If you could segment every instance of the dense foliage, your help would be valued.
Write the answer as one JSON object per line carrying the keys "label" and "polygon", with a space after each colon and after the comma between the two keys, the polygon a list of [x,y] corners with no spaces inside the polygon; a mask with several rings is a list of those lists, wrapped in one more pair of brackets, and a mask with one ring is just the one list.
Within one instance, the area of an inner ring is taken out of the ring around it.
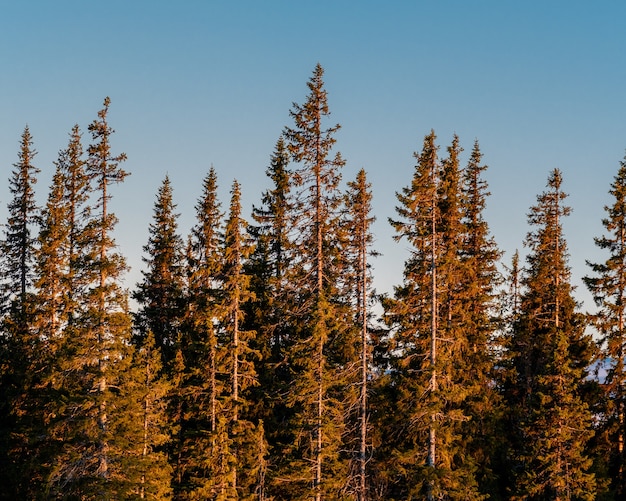
{"label": "dense foliage", "polygon": [[45,206],[36,206],[34,192],[38,172],[30,129],[25,128],[9,183],[11,195],[0,251],[0,499],[151,500],[549,500],[622,499],[626,491],[624,322],[626,303],[626,165],[623,161],[610,192],[615,199],[602,223],[607,233],[595,241],[609,255],[604,263],[589,263],[593,275],[584,278],[599,307],[594,317],[584,316],[574,298],[562,221],[569,213],[561,170],[549,173],[547,187],[530,210],[525,267],[516,253],[510,268],[504,265],[483,213],[489,197],[480,147],[476,140],[464,165],[460,139],[454,136],[442,155],[434,130],[427,134],[416,156],[413,176],[397,194],[396,216],[388,221],[409,251],[401,281],[388,296],[374,292],[371,262],[377,254],[372,230],[372,188],[363,169],[355,179],[342,184],[343,157],[335,150],[338,125],[331,122],[322,66],[315,66],[304,103],[292,105],[291,119],[276,142],[266,173],[270,184],[247,221],[241,205],[241,185],[234,179],[227,209],[222,210],[215,169],[208,170],[196,206],[196,221],[188,236],[179,235],[174,189],[166,176],[156,195],[141,280],[130,294],[121,286],[126,264],[113,239],[117,219],[109,207],[115,186],[129,174],[120,167],[126,156],[112,153],[113,130],[107,122],[109,98],[88,128],[91,138],[85,149],[79,126],[72,128],[67,147],[60,152]]}

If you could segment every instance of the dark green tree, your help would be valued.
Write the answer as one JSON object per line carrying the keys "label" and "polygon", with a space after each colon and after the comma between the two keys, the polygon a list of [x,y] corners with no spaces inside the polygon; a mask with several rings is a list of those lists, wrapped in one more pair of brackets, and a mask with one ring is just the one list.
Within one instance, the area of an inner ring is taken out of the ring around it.
{"label": "dark green tree", "polygon": [[372,215],[372,198],[371,185],[367,180],[366,171],[361,168],[354,181],[348,183],[348,191],[346,195],[346,223],[349,239],[346,249],[350,272],[348,281],[354,308],[354,328],[359,331],[359,367],[356,372],[355,385],[359,390],[357,404],[351,407],[355,410],[350,414],[354,424],[348,428],[352,431],[344,441],[349,444],[353,444],[353,460],[355,464],[351,469],[351,481],[350,490],[354,492],[357,501],[365,501],[371,498],[370,492],[368,464],[372,454],[368,395],[372,371],[370,325],[372,299],[374,295],[369,257],[377,255],[372,249],[374,237],[370,229],[376,218]]}
{"label": "dark green tree", "polygon": [[171,366],[174,362],[184,315],[185,271],[183,242],[178,233],[178,216],[175,212],[176,206],[173,201],[172,186],[167,175],[159,188],[154,208],[153,220],[149,228],[150,235],[148,242],[144,247],[145,256],[142,258],[147,267],[142,272],[144,278],[132,295],[141,307],[135,317],[135,326],[143,336],[148,331],[153,333],[157,348],[161,353],[166,370],[171,374]]}
{"label": "dark green tree", "polygon": [[187,273],[188,307],[184,330],[180,343],[180,366],[183,371],[177,392],[175,413],[180,429],[175,450],[175,497],[182,499],[211,498],[228,487],[215,479],[225,471],[232,471],[233,456],[221,453],[230,450],[230,441],[226,424],[224,403],[222,398],[228,385],[226,365],[228,357],[223,340],[219,338],[219,303],[222,285],[221,277],[223,266],[222,244],[223,240],[223,215],[218,197],[217,175],[212,167],[203,182],[203,190],[196,206],[196,223],[192,229],[187,250]]}
{"label": "dark green tree", "polygon": [[[2,273],[0,284],[0,333],[0,396],[0,446],[2,478],[8,497],[18,498],[27,495],[32,487],[30,476],[37,468],[30,458],[33,422],[31,393],[37,382],[37,374],[34,370],[40,366],[41,341],[31,327],[30,321],[35,270],[36,236],[38,217],[34,188],[39,170],[33,163],[36,154],[28,125],[21,136],[18,158],[9,180],[9,190],[12,198],[8,205],[8,218],[4,231],[4,239],[0,247],[1,253],[0,269]],[[33,478],[33,482],[41,479]]]}
{"label": "dark green tree", "polygon": [[514,324],[509,347],[513,370],[510,386],[505,394],[508,408],[512,410],[512,431],[518,433],[514,455],[517,459],[515,495],[511,499],[595,499],[596,482],[593,474],[589,473],[591,463],[586,446],[593,434],[591,410],[581,396],[593,352],[590,336],[585,333],[585,318],[577,309],[570,278],[567,249],[562,227],[562,219],[570,213],[570,208],[563,203],[567,195],[562,191],[562,173],[556,168],[548,178],[548,190],[537,197],[537,204],[531,208],[528,221],[533,229],[528,235],[525,242],[530,250],[521,283],[523,288],[520,298],[520,313]]}
{"label": "dark green tree", "polygon": [[34,186],[37,181],[37,174],[41,171],[32,164],[36,153],[33,147],[33,140],[27,125],[22,133],[18,158],[18,162],[14,164],[14,169],[9,180],[9,189],[13,198],[7,206],[9,214],[2,245],[3,267],[3,280],[2,284],[4,313],[10,315],[12,323],[25,327],[26,323],[27,294],[32,290],[34,272],[34,258],[36,238],[33,234],[37,222],[38,210],[35,198]]}
{"label": "dark green tree", "polygon": [[227,498],[246,499],[256,499],[255,494],[261,492],[263,488],[265,454],[266,448],[263,430],[250,420],[250,388],[258,384],[254,361],[258,355],[252,348],[251,342],[256,332],[244,329],[244,305],[253,298],[250,288],[250,276],[244,272],[244,263],[254,249],[247,237],[247,224],[241,216],[241,194],[239,184],[235,181],[232,186],[229,212],[224,231],[224,239],[222,247],[223,265],[221,276],[222,287],[217,311],[225,350],[230,354],[226,362],[227,371],[230,376],[229,385],[224,388],[223,398],[228,422],[228,434],[233,448],[227,453],[233,456],[234,464],[221,484],[229,486],[232,492],[227,495],[228,487],[223,491]]}
{"label": "dark green tree", "polygon": [[624,347],[626,338],[626,158],[620,162],[620,167],[614,179],[609,192],[612,197],[612,204],[605,207],[606,217],[601,221],[606,233],[594,239],[596,246],[608,255],[605,261],[600,263],[588,263],[593,274],[584,278],[586,285],[592,294],[598,309],[591,319],[601,336],[601,368],[606,371],[602,387],[605,393],[603,409],[599,432],[606,444],[611,485],[616,499],[626,496],[626,451],[624,447],[626,439],[626,369],[624,365]]}
{"label": "dark green tree", "polygon": [[262,194],[260,207],[253,207],[252,218],[256,224],[247,227],[254,242],[254,250],[244,266],[250,278],[250,288],[254,298],[246,304],[246,328],[257,332],[250,345],[260,354],[255,361],[258,385],[250,388],[251,402],[254,407],[253,414],[258,422],[263,422],[270,453],[266,483],[268,492],[280,493],[282,489],[279,473],[286,456],[282,453],[294,439],[287,424],[292,416],[292,410],[285,405],[284,396],[289,390],[291,379],[287,357],[293,337],[292,321],[290,313],[297,308],[289,286],[289,276],[294,255],[294,247],[290,237],[291,227],[289,222],[293,216],[293,202],[291,176],[289,169],[289,154],[282,136],[276,143],[266,173],[271,182],[271,187]]}

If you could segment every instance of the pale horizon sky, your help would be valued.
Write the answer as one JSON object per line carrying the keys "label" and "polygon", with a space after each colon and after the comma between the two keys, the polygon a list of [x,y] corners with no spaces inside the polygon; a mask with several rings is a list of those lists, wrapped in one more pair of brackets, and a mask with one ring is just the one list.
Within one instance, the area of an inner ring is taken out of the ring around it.
{"label": "pale horizon sky", "polygon": [[407,245],[393,242],[387,218],[395,215],[395,193],[410,183],[414,166],[413,152],[420,150],[424,135],[434,128],[443,157],[454,133],[459,135],[466,160],[475,139],[479,139],[491,193],[485,216],[508,265],[515,248],[524,253],[522,243],[527,232],[526,215],[554,167],[561,168],[573,213],[565,222],[573,280],[584,309],[594,308],[580,280],[588,272],[584,260],[605,260],[592,243],[602,232],[603,206],[611,202],[608,191],[626,150],[626,36],[623,29],[626,3],[619,1],[438,1],[209,1],[111,0],[103,2],[72,0],[0,1],[0,51],[3,73],[0,82],[0,167],[0,221],[5,222],[9,179],[24,126],[29,125],[37,152],[34,164],[41,169],[37,190],[39,202],[44,204],[59,149],[65,148],[72,125],[79,124],[88,143],[87,125],[95,118],[105,96],[111,96],[109,123],[116,131],[112,141],[113,152],[129,155],[123,167],[132,174],[123,185],[113,188],[113,205],[119,220],[116,239],[132,270],[126,278],[129,289],[140,279],[142,248],[147,240],[156,192],[167,173],[172,181],[183,238],[193,223],[202,180],[212,164],[217,172],[223,209],[227,208],[233,178],[241,182],[245,216],[270,185],[265,173],[274,145],[285,125],[291,125],[289,113],[293,102],[303,103],[308,92],[306,84],[317,62],[324,67],[332,122],[342,124],[335,147],[348,162],[343,171],[344,184],[364,167],[373,186],[376,248],[382,255],[373,262],[377,292],[390,292],[401,280]]}

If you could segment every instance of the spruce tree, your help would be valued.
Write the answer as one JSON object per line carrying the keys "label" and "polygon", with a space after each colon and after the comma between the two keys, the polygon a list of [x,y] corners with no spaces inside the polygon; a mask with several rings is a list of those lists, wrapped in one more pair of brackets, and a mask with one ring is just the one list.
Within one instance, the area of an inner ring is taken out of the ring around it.
{"label": "spruce tree", "polygon": [[171,384],[163,370],[162,353],[157,347],[152,331],[147,331],[137,340],[139,344],[133,354],[132,364],[123,376],[123,386],[126,392],[124,401],[120,411],[129,425],[123,428],[123,434],[119,437],[127,452],[119,459],[125,473],[127,487],[124,494],[124,499],[172,500],[172,467],[169,462],[166,446],[170,439],[172,428],[168,410],[168,400],[171,390]]}
{"label": "spruce tree", "polygon": [[175,357],[184,315],[184,297],[185,275],[183,242],[178,233],[178,216],[175,212],[176,206],[173,201],[172,185],[167,175],[159,188],[154,208],[153,220],[149,228],[150,235],[148,242],[144,247],[145,256],[142,258],[147,267],[142,272],[144,278],[132,295],[141,307],[135,317],[135,325],[143,335],[149,331],[153,333],[157,348],[162,354],[163,363],[169,373]]}
{"label": "spruce tree", "polygon": [[294,249],[291,239],[289,222],[292,217],[293,203],[291,176],[289,169],[289,155],[283,136],[276,143],[266,173],[272,184],[262,195],[260,207],[253,206],[252,217],[256,224],[247,227],[254,242],[254,249],[245,266],[250,279],[250,288],[254,298],[245,305],[246,313],[245,323],[247,329],[257,331],[250,345],[260,354],[255,360],[258,385],[250,389],[254,418],[263,423],[270,453],[266,483],[267,492],[279,494],[282,490],[280,479],[281,466],[286,457],[283,452],[293,440],[293,435],[287,424],[292,416],[292,410],[285,405],[284,396],[289,390],[291,378],[287,358],[293,337],[291,313],[297,307],[291,294],[288,279],[294,256]]}
{"label": "spruce tree", "polygon": [[344,161],[339,153],[331,155],[339,125],[326,126],[325,121],[330,113],[324,84],[322,68],[318,63],[307,85],[310,91],[304,105],[294,104],[290,113],[295,126],[285,128],[284,133],[289,151],[296,165],[292,177],[296,193],[292,224],[296,231],[294,242],[297,250],[297,262],[293,264],[293,274],[289,277],[298,305],[293,321],[295,329],[293,343],[290,349],[289,360],[293,380],[287,402],[294,411],[292,422],[295,440],[289,454],[290,464],[285,476],[289,480],[284,488],[292,499],[309,499],[338,498],[348,478],[347,461],[340,453],[345,424],[342,404],[345,379],[341,369],[347,366],[341,347],[354,349],[355,343],[347,343],[345,301],[340,297],[339,278],[343,271],[340,262],[342,236],[339,221],[339,211],[342,198],[337,190]]}
{"label": "spruce tree", "polygon": [[32,164],[36,153],[33,147],[33,140],[27,125],[21,135],[20,150],[9,183],[9,190],[13,197],[8,206],[9,215],[5,231],[5,236],[2,247],[3,255],[3,295],[4,312],[12,318],[11,322],[23,328],[27,322],[26,315],[26,306],[27,294],[33,286],[35,242],[36,238],[33,234],[33,230],[37,221],[38,209],[35,199],[34,185],[37,181],[37,174],[41,171]]}
{"label": "spruce tree", "polygon": [[87,499],[123,497],[128,489],[128,474],[122,466],[125,453],[125,428],[130,425],[121,411],[125,404],[124,399],[128,394],[123,375],[128,371],[132,359],[131,344],[131,320],[127,304],[127,296],[120,284],[122,274],[126,268],[124,258],[116,252],[113,236],[116,218],[109,208],[111,186],[123,181],[127,174],[118,165],[126,158],[124,154],[112,156],[110,141],[113,131],[106,120],[110,102],[107,97],[97,119],[88,126],[93,140],[89,147],[85,173],[88,177],[95,202],[88,214],[89,218],[80,234],[82,245],[79,256],[75,255],[80,265],[81,279],[86,285],[80,296],[73,298],[77,305],[65,330],[56,363],[57,371],[54,380],[60,394],[53,431],[54,439],[62,443],[62,450],[57,454],[50,480],[50,492],[56,496],[63,494]]}
{"label": "spruce tree", "polygon": [[[31,486],[37,490],[37,496],[31,491],[30,497],[45,496],[46,484],[51,469],[63,446],[56,433],[62,392],[58,365],[67,332],[78,312],[78,302],[85,284],[80,278],[81,235],[88,192],[88,179],[86,175],[79,127],[74,125],[66,150],[60,150],[47,202],[40,216],[40,229],[35,257],[35,278],[30,319],[31,327],[36,338],[40,340],[38,351],[38,365],[32,372],[39,375],[37,383],[31,388],[29,399],[33,407],[28,415],[37,420],[34,437],[38,437],[37,444],[31,445],[31,455],[37,464],[38,473],[31,472]],[[41,478],[43,483],[32,482],[37,478]]]}
{"label": "spruce tree", "polygon": [[184,331],[181,336],[178,366],[182,372],[179,381],[174,401],[174,419],[179,425],[179,434],[175,439],[173,458],[175,462],[174,480],[175,497],[182,499],[210,498],[225,490],[228,485],[221,483],[223,473],[230,470],[234,458],[221,452],[228,451],[230,446],[222,396],[228,383],[226,368],[228,354],[219,338],[219,300],[221,287],[223,227],[222,214],[217,192],[218,188],[216,172],[212,167],[204,180],[202,194],[196,205],[196,223],[191,231],[187,252],[187,274],[188,308]]}
{"label": "spruce tree", "polygon": [[562,173],[556,168],[548,178],[548,190],[537,197],[537,205],[531,207],[528,222],[534,229],[528,235],[525,242],[530,250],[522,279],[523,290],[520,299],[520,313],[514,326],[509,347],[513,370],[512,380],[507,393],[507,405],[512,411],[512,421],[518,440],[515,455],[518,461],[515,494],[511,499],[594,499],[596,486],[593,474],[589,473],[591,461],[587,454],[586,446],[593,433],[591,412],[582,397],[582,390],[591,360],[592,348],[590,337],[585,331],[584,316],[578,312],[570,279],[567,249],[562,227],[562,219],[570,213],[570,208],[563,204],[567,195],[562,190]]}
{"label": "spruce tree", "polygon": [[230,384],[225,388],[222,397],[226,403],[226,413],[228,421],[228,433],[232,446],[233,466],[223,483],[230,485],[232,492],[228,497],[239,499],[255,499],[254,494],[262,489],[266,448],[263,430],[249,419],[250,405],[248,400],[250,388],[258,384],[253,360],[257,357],[251,343],[256,332],[244,329],[244,305],[253,298],[250,289],[250,276],[244,272],[244,263],[252,251],[252,247],[246,232],[247,224],[241,217],[241,194],[239,184],[235,181],[232,186],[229,213],[224,229],[223,254],[223,266],[221,276],[222,285],[217,313],[220,320],[220,330],[224,334],[223,339],[224,347],[230,356],[226,363],[227,371],[230,375]]}
{"label": "spruce tree", "polygon": [[465,362],[466,370],[460,372],[467,390],[463,411],[469,418],[465,423],[463,434],[467,441],[466,449],[477,466],[476,476],[482,493],[491,493],[492,498],[496,497],[495,491],[498,484],[498,474],[496,470],[501,462],[498,458],[501,453],[500,441],[497,437],[505,433],[501,426],[502,408],[500,397],[493,384],[495,378],[497,333],[500,327],[498,320],[498,298],[497,289],[501,282],[497,266],[501,254],[490,232],[484,213],[489,192],[482,173],[488,168],[481,164],[482,156],[478,142],[475,141],[468,163],[462,175],[462,210],[463,238],[459,248],[463,279],[461,285],[462,323],[466,339],[459,362]]}
{"label": "spruce tree", "polygon": [[367,467],[371,456],[371,439],[369,427],[369,404],[368,397],[372,363],[369,328],[370,310],[373,295],[371,271],[368,257],[377,254],[371,250],[373,239],[371,227],[376,218],[371,215],[372,209],[371,204],[372,200],[371,185],[367,180],[365,170],[361,169],[353,182],[348,182],[348,191],[346,196],[347,226],[349,230],[349,241],[346,247],[350,268],[349,280],[354,308],[354,326],[359,332],[359,369],[356,373],[355,386],[359,388],[358,403],[354,407],[357,412],[353,413],[354,425],[349,429],[357,431],[356,436],[348,437],[347,444],[355,444],[353,458],[357,466],[350,469],[354,472],[351,488],[355,493],[357,501],[365,501],[370,498]]}
{"label": "spruce tree", "polygon": [[[27,496],[32,486],[30,475],[38,469],[36,464],[29,464],[29,449],[35,445],[31,443],[33,430],[32,397],[41,361],[42,343],[32,328],[31,320],[33,285],[35,274],[36,232],[39,214],[35,199],[34,187],[39,169],[32,164],[36,153],[30,131],[27,125],[21,136],[18,158],[9,180],[9,190],[12,198],[8,205],[8,217],[1,248],[0,317],[0,354],[2,361],[0,367],[0,390],[2,397],[0,407],[0,453],[2,457],[2,477],[8,496],[17,498]],[[32,478],[33,483],[41,479]]]}
{"label": "spruce tree", "polygon": [[624,445],[626,441],[626,369],[624,365],[624,345],[626,337],[625,315],[626,295],[626,157],[620,163],[620,167],[611,185],[612,204],[605,207],[606,217],[601,221],[606,233],[594,239],[597,247],[608,254],[606,260],[600,263],[587,263],[594,275],[585,277],[585,282],[592,295],[599,310],[591,317],[601,336],[601,368],[606,371],[603,382],[605,408],[603,409],[599,432],[606,437],[608,452],[608,463],[612,489],[617,499],[626,496],[626,451]]}
{"label": "spruce tree", "polygon": [[389,219],[397,234],[396,239],[406,238],[411,246],[411,255],[405,264],[404,283],[395,288],[394,298],[385,298],[385,319],[390,328],[389,343],[391,370],[390,392],[393,396],[395,411],[388,433],[398,439],[386,445],[390,457],[390,494],[393,499],[421,497],[429,499],[481,499],[475,477],[475,465],[471,457],[466,454],[461,427],[468,418],[464,411],[464,401],[468,392],[468,384],[458,362],[467,344],[467,335],[463,323],[463,272],[460,257],[464,232],[462,221],[459,162],[460,145],[455,137],[443,162],[438,159],[435,133],[431,131],[424,139],[422,151],[415,155],[417,162],[411,184],[396,195],[400,203],[396,210],[400,219]]}

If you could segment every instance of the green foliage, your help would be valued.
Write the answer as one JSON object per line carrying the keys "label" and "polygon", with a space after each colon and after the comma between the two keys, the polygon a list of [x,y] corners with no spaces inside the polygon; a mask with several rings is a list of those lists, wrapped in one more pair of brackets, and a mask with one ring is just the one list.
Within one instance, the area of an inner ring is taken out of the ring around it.
{"label": "green foliage", "polygon": [[[484,392],[489,386],[490,351],[487,337],[494,328],[489,317],[497,253],[487,238],[487,229],[480,225],[483,197],[476,186],[479,156],[476,150],[466,171],[462,172],[459,165],[460,145],[456,135],[447,150],[449,155],[439,162],[433,131],[424,138],[422,152],[414,154],[417,162],[411,184],[398,194],[397,220],[389,220],[397,233],[396,239],[406,238],[411,247],[411,256],[405,264],[404,282],[395,288],[394,298],[384,298],[385,320],[390,329],[388,336],[389,388],[386,392],[392,399],[395,410],[392,420],[380,424],[391,441],[383,447],[381,462],[388,471],[389,495],[394,499],[421,497],[432,499],[481,499],[486,495],[479,488],[478,465],[482,463],[481,478],[486,475],[492,451],[482,440],[491,429],[494,402],[485,401]],[[485,276],[481,283],[476,280],[476,276]]]}
{"label": "green foliage", "polygon": [[185,286],[183,243],[178,233],[177,217],[170,180],[167,175],[159,189],[155,203],[153,220],[149,229],[150,234],[148,242],[144,247],[144,261],[147,269],[143,271],[144,281],[138,285],[133,297],[140,304],[140,309],[135,317],[135,325],[143,335],[150,330],[153,334],[166,367],[170,370],[174,360],[185,310],[184,290]]}
{"label": "green foliage", "polygon": [[587,448],[589,441],[593,435],[592,416],[583,391],[593,353],[590,336],[585,333],[585,323],[582,315],[576,311],[576,304],[572,296],[566,246],[562,231],[562,218],[570,213],[570,208],[564,205],[566,195],[562,190],[562,176],[560,171],[555,169],[548,178],[548,190],[539,196],[529,215],[529,224],[536,229],[528,234],[526,243],[530,250],[527,259],[528,266],[522,276],[522,289],[519,314],[514,323],[508,348],[511,359],[512,372],[506,393],[514,439],[512,452],[516,462],[515,499],[544,499],[548,497],[572,499],[593,499],[596,485]]}
{"label": "green foliage", "polygon": [[603,446],[598,457],[610,474],[612,481],[611,487],[617,497],[623,497],[626,493],[626,453],[620,445],[624,443],[626,430],[625,412],[626,398],[624,387],[626,380],[626,370],[624,364],[624,346],[625,328],[624,324],[626,299],[626,158],[620,162],[620,167],[612,183],[609,193],[612,197],[612,204],[605,207],[606,217],[601,221],[606,233],[602,236],[595,238],[596,246],[608,254],[606,260],[600,263],[587,262],[593,274],[584,278],[586,284],[593,296],[599,311],[591,318],[600,335],[602,367],[606,372],[601,388],[602,392],[598,413],[602,418],[598,431],[599,443]]}
{"label": "green foliage", "polygon": [[[615,199],[602,223],[607,233],[595,242],[609,256],[584,279],[600,309],[591,318],[600,336],[599,353],[587,332],[587,320],[574,299],[562,219],[569,214],[560,171],[554,170],[529,215],[526,268],[515,253],[504,287],[498,269],[500,254],[483,216],[488,195],[480,146],[475,142],[465,168],[461,167],[463,148],[455,135],[441,159],[434,131],[426,135],[409,184],[398,193],[397,217],[389,222],[409,248],[402,281],[383,302],[383,325],[377,325],[371,309],[379,299],[373,290],[370,257],[375,256],[371,186],[363,169],[342,189],[340,172],[346,162],[334,150],[339,125],[327,125],[329,110],[322,66],[314,67],[305,102],[291,107],[292,126],[285,128],[271,156],[267,174],[270,185],[252,211],[253,227],[243,217],[240,183],[233,182],[227,214],[221,212],[216,172],[212,167],[205,178],[187,244],[178,234],[178,217],[168,176],[158,189],[143,259],[142,279],[132,292],[139,309],[131,315],[123,282],[126,263],[114,240],[117,219],[110,209],[112,189],[129,174],[120,167],[126,156],[112,154],[108,98],[88,128],[92,143],[83,151],[80,128],[73,126],[66,149],[60,150],[45,206],[37,208],[33,188],[38,172],[29,129],[25,128],[9,183],[11,195],[0,256],[0,459],[1,499],[339,500],[622,499],[624,491],[624,352],[626,158],[622,163],[609,192]],[[607,372],[603,380],[589,372],[593,360]]]}

